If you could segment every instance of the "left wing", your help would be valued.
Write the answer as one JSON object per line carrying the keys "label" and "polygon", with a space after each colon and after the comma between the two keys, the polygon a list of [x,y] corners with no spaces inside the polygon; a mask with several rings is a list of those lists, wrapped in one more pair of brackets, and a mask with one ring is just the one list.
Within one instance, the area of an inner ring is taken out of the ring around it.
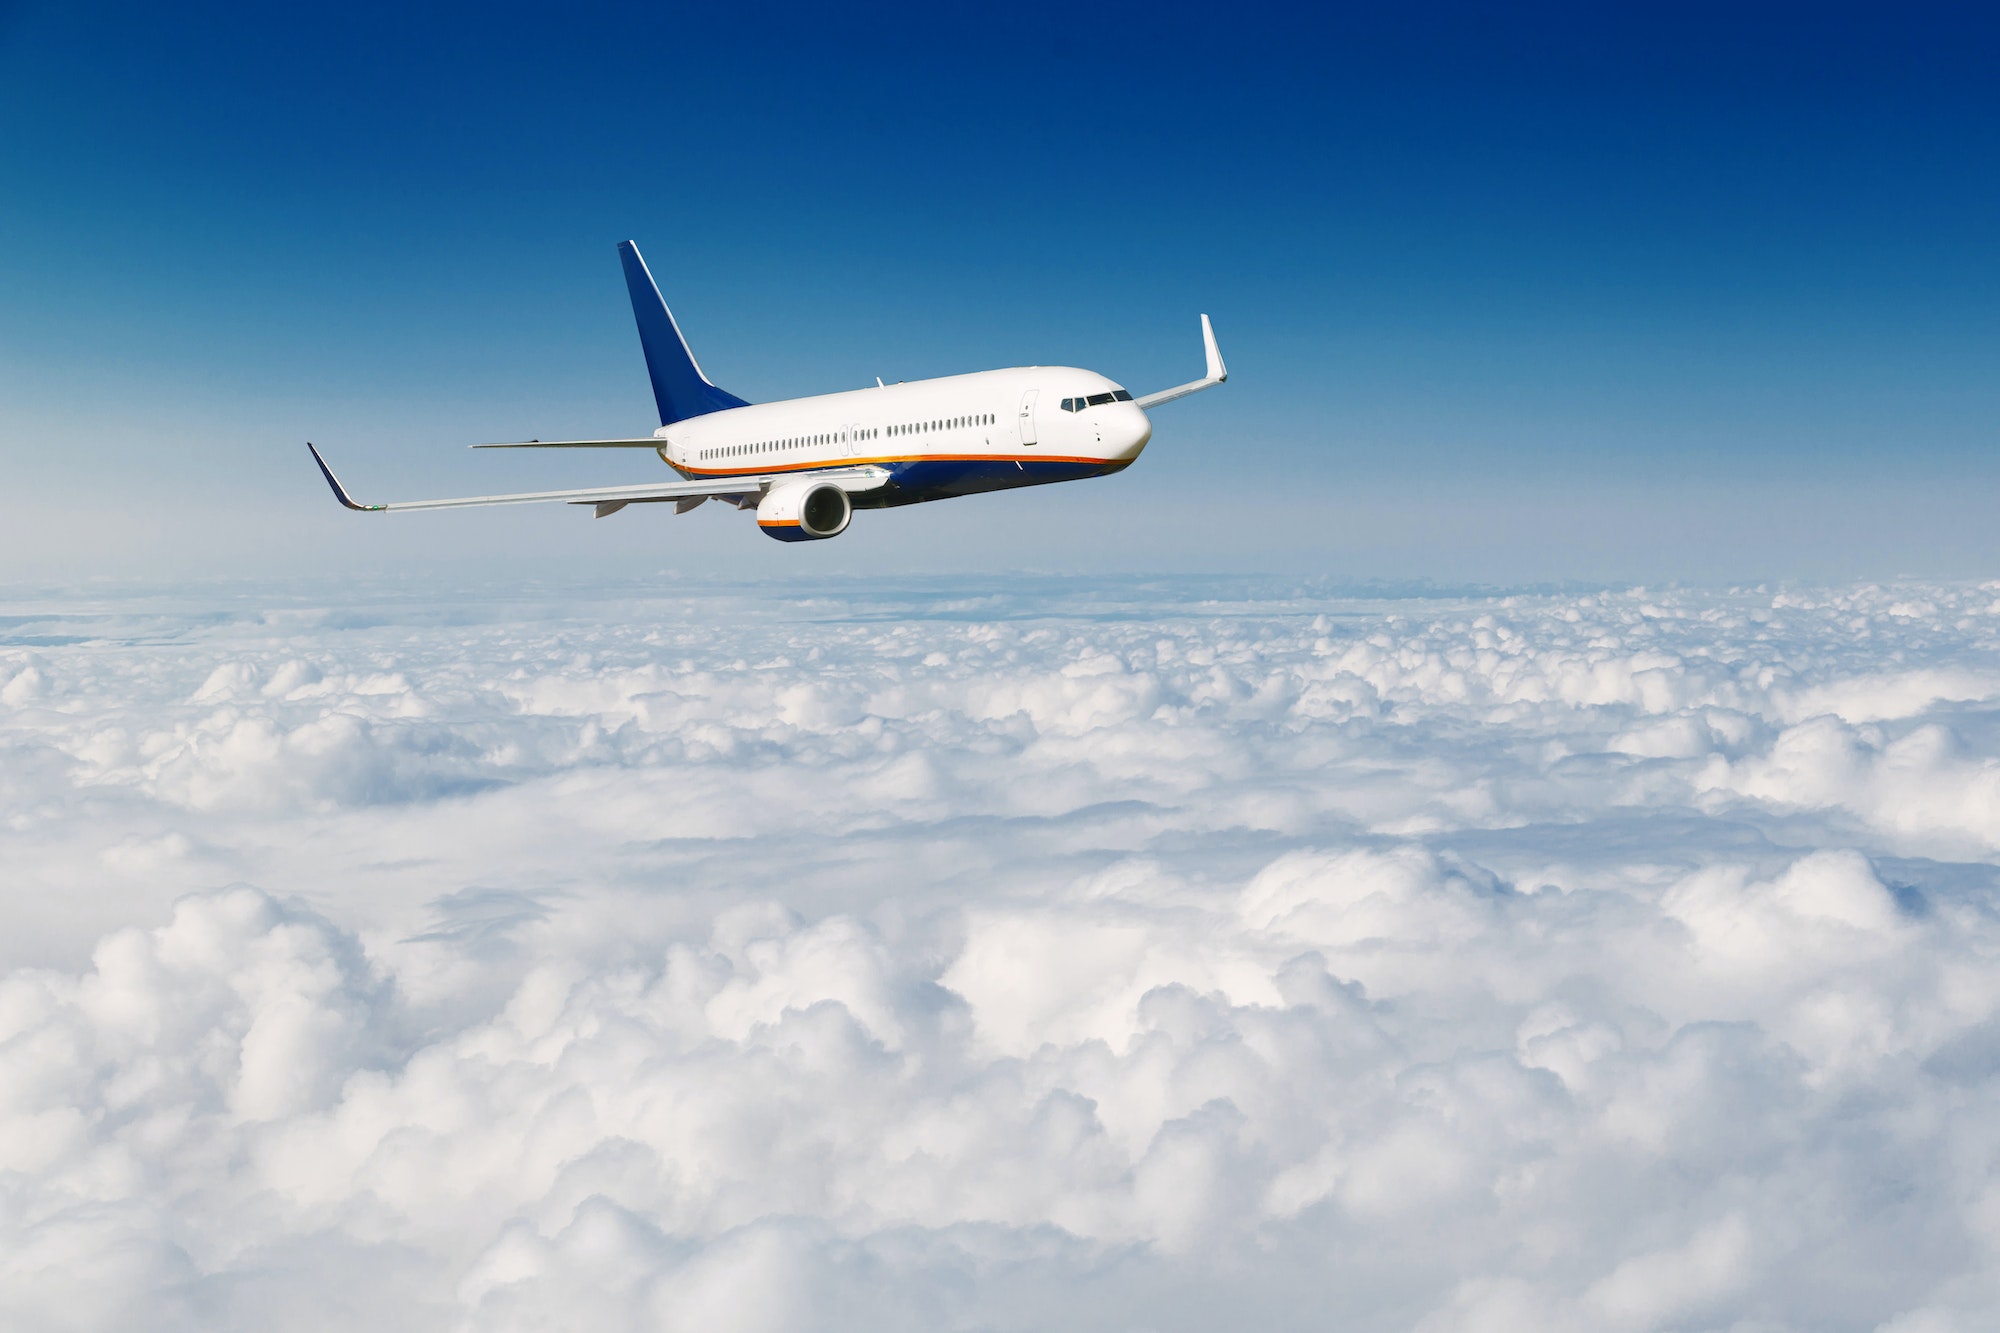
{"label": "left wing", "polygon": [[329,468],[314,444],[307,445],[337,500],[350,510],[374,512],[552,502],[594,506],[600,518],[630,503],[748,497],[758,495],[778,481],[803,475],[834,483],[844,491],[855,492],[877,489],[890,479],[886,470],[874,467],[837,468],[801,474],[789,472],[694,480],[681,480],[644,485],[367,504],[355,502]]}
{"label": "left wing", "polygon": [[566,448],[641,448],[657,450],[665,446],[668,441],[655,437],[633,439],[545,441],[533,440],[526,442],[482,443],[466,446],[475,449]]}

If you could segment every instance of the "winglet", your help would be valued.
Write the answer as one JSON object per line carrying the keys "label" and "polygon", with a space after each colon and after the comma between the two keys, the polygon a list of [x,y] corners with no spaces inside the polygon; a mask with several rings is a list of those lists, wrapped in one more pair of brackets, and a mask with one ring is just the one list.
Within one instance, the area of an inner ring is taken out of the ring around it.
{"label": "winglet", "polygon": [[332,472],[315,446],[308,441],[308,447],[321,472],[340,504],[351,510],[360,511],[380,511],[386,507],[382,505],[365,505],[354,502]]}
{"label": "winglet", "polygon": [[1148,409],[1226,382],[1228,374],[1208,315],[1204,313],[1200,317],[1204,348],[1206,373],[1202,379],[1135,399],[1141,409]]}

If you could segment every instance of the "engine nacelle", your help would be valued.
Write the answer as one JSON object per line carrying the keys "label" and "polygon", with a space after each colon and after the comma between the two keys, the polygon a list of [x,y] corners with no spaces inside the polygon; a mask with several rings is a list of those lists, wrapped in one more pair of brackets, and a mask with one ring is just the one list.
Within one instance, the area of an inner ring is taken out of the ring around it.
{"label": "engine nacelle", "polygon": [[831,482],[806,480],[778,484],[765,494],[757,508],[758,525],[766,535],[781,541],[809,541],[835,537],[845,530],[852,516],[852,505],[845,491]]}

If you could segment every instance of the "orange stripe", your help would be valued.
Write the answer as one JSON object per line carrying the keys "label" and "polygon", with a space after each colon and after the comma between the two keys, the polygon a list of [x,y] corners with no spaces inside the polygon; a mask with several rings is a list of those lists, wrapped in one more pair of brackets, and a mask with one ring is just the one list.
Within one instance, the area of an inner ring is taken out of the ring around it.
{"label": "orange stripe", "polygon": [[675,464],[677,470],[703,476],[720,477],[758,475],[796,471],[911,462],[942,461],[1038,461],[1089,464],[1102,464],[1120,460],[1100,457],[1028,454],[922,454],[916,455],[837,459],[771,467],[735,469],[705,469],[689,464]]}

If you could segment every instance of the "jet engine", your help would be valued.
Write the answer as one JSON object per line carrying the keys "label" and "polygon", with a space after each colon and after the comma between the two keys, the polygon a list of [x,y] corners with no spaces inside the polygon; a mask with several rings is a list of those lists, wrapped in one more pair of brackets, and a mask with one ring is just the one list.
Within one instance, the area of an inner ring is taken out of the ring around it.
{"label": "jet engine", "polygon": [[832,538],[844,531],[851,520],[852,505],[845,491],[831,482],[806,480],[776,484],[764,495],[757,508],[758,525],[766,535],[781,541],[805,541]]}

